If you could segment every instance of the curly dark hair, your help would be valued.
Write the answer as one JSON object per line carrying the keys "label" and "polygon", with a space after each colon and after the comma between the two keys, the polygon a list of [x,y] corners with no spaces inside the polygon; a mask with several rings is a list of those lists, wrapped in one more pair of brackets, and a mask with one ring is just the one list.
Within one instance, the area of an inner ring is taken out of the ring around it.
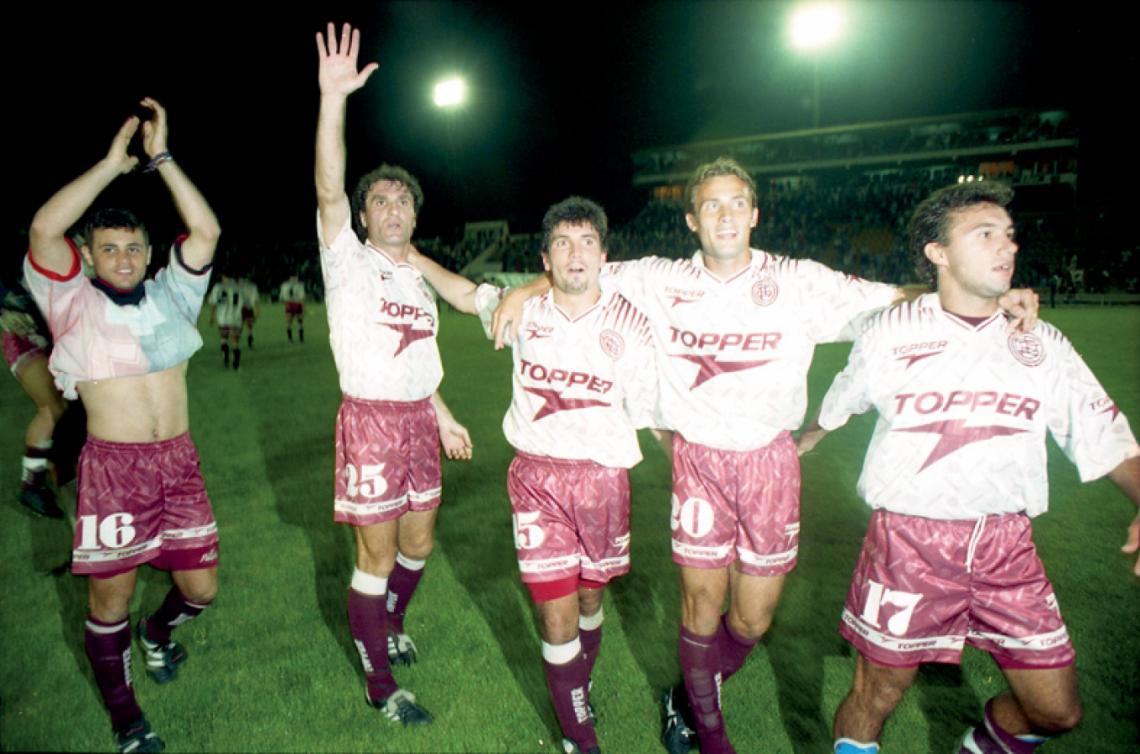
{"label": "curly dark hair", "polygon": [[361,177],[358,181],[351,197],[352,218],[355,225],[359,225],[359,215],[369,191],[376,182],[387,181],[401,184],[406,187],[412,196],[414,214],[418,217],[424,202],[424,195],[418,180],[405,169],[399,166],[389,165],[385,163]]}
{"label": "curly dark hair", "polygon": [[92,241],[94,231],[98,229],[115,229],[138,230],[142,233],[144,242],[149,244],[149,235],[147,229],[138,216],[129,210],[118,208],[101,208],[90,213],[87,218],[83,230],[83,242],[89,245]]}
{"label": "curly dark hair", "polygon": [[746,183],[749,189],[753,206],[757,206],[757,189],[754,179],[736,160],[726,156],[721,156],[711,162],[700,165],[695,169],[686,186],[684,195],[685,205],[688,212],[696,213],[698,209],[695,204],[696,194],[700,185],[712,178],[722,176],[734,176]]}
{"label": "curly dark hair", "polygon": [[551,206],[544,215],[541,228],[543,236],[541,250],[545,252],[549,250],[551,236],[556,225],[563,222],[575,225],[590,223],[597,232],[602,248],[605,248],[608,226],[607,216],[603,208],[592,200],[578,196],[572,196]]}
{"label": "curly dark hair", "polygon": [[1012,200],[1014,193],[1012,188],[1003,183],[982,181],[955,184],[938,189],[919,204],[908,223],[908,249],[920,280],[934,288],[937,282],[936,266],[926,257],[925,248],[928,243],[948,244],[951,216],[955,212],[973,205],[987,203],[1006,208]]}

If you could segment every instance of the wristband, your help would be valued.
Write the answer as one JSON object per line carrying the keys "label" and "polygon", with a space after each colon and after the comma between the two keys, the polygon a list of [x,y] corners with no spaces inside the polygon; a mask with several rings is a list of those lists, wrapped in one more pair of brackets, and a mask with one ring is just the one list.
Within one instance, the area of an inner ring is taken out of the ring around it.
{"label": "wristband", "polygon": [[164,151],[155,155],[149,162],[143,172],[155,172],[161,164],[173,160],[172,154],[168,151]]}

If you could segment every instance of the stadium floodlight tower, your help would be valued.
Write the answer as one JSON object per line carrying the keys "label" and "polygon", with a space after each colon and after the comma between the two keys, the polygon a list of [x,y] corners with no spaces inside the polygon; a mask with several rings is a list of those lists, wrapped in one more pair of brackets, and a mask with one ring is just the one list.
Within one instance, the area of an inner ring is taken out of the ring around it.
{"label": "stadium floodlight tower", "polygon": [[790,43],[793,49],[810,55],[812,61],[813,81],[812,110],[812,126],[818,129],[820,122],[820,91],[819,56],[822,51],[832,46],[839,40],[843,33],[845,18],[843,9],[840,3],[818,2],[801,5],[793,9],[789,17],[788,32]]}

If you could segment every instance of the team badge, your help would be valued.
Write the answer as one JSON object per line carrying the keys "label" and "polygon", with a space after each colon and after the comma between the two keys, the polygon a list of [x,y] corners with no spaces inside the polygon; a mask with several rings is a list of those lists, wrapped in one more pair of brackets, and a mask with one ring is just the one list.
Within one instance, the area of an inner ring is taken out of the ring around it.
{"label": "team badge", "polygon": [[606,329],[599,334],[599,343],[603,351],[612,359],[616,360],[620,358],[624,352],[624,343],[623,339],[618,333],[611,329]]}
{"label": "team badge", "polygon": [[1035,334],[1017,332],[1009,335],[1008,344],[1011,354],[1021,363],[1030,367],[1038,366],[1044,361],[1045,355],[1044,347],[1041,341]]}
{"label": "team badge", "polygon": [[767,306],[773,303],[778,296],[779,292],[778,286],[775,280],[771,276],[767,276],[758,279],[754,282],[751,291],[752,300],[758,306]]}

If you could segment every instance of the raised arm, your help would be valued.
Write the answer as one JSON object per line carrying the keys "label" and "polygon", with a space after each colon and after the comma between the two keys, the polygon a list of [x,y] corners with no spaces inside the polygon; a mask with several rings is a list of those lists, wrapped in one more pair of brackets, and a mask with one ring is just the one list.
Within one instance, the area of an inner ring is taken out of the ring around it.
{"label": "raised arm", "polygon": [[515,339],[524,304],[528,299],[543,295],[552,288],[548,275],[543,274],[524,285],[513,288],[506,293],[492,315],[492,332],[494,336],[496,350],[500,350]]}
{"label": "raised arm", "polygon": [[360,32],[345,22],[338,44],[334,24],[329,22],[326,37],[318,32],[316,38],[319,55],[319,84],[321,92],[316,144],[315,179],[320,220],[325,244],[330,245],[349,217],[351,210],[345,187],[346,163],[345,126],[347,96],[363,86],[378,64],[374,62],[357,71],[357,60],[359,52]]}
{"label": "raised arm", "polygon": [[181,246],[182,261],[192,269],[201,270],[212,262],[221,230],[217,219],[204,197],[172,157],[167,147],[167,117],[165,109],[153,98],[147,97],[140,102],[142,106],[152,111],[152,117],[143,124],[143,148],[150,161],[148,168],[158,172],[170,192],[188,234]]}
{"label": "raised arm", "polygon": [[408,254],[408,262],[413,265],[445,300],[459,311],[470,314],[477,314],[475,302],[476,284],[469,280],[446,269],[413,247]]}
{"label": "raised arm", "polygon": [[134,169],[138,160],[128,154],[127,148],[139,125],[139,118],[132,116],[123,123],[114,137],[107,155],[90,169],[58,191],[35,214],[29,232],[29,240],[32,258],[37,265],[60,275],[70,273],[73,263],[73,254],[66,240],[66,231],[79,220],[99,195],[115,178]]}

